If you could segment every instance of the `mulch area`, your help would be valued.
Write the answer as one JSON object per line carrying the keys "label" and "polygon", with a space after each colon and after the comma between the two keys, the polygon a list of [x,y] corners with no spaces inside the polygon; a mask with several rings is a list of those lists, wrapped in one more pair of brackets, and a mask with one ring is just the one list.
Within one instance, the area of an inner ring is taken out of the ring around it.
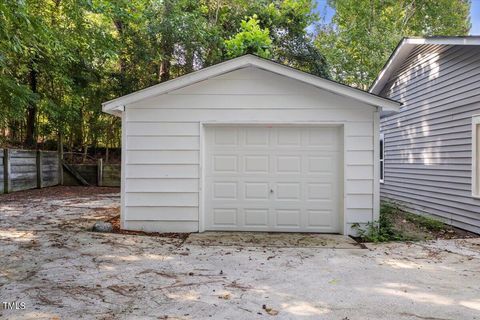
{"label": "mulch area", "polygon": [[130,235],[140,235],[145,236],[158,237],[178,239],[186,240],[190,234],[191,233],[164,233],[154,232],[134,231],[121,229],[120,220],[120,215],[118,215],[106,221],[107,222],[111,223],[113,228],[113,233],[119,234]]}
{"label": "mulch area", "polygon": [[113,187],[98,187],[76,186],[54,186],[40,189],[33,189],[13,192],[8,194],[0,194],[0,201],[20,201],[28,199],[29,200],[45,198],[64,198],[75,197],[90,196],[100,194],[119,193],[121,188]]}
{"label": "mulch area", "polygon": [[471,232],[448,225],[444,224],[443,227],[436,230],[434,229],[430,229],[409,220],[406,213],[400,211],[395,214],[393,221],[394,228],[418,240],[434,240],[439,239],[439,240],[462,239],[478,238],[479,235]]}

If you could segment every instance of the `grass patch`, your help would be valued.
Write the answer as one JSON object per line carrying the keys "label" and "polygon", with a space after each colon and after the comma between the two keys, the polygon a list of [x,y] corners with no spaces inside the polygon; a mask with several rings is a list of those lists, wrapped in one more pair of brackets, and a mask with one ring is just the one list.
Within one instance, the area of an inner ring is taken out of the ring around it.
{"label": "grass patch", "polygon": [[422,216],[410,213],[405,213],[405,216],[406,220],[419,226],[424,228],[429,231],[441,231],[445,229],[446,225],[440,221],[437,220],[433,218],[426,216]]}
{"label": "grass patch", "polygon": [[364,242],[412,241],[416,241],[442,238],[445,239],[471,237],[475,235],[465,231],[457,229],[445,224],[440,221],[430,217],[417,215],[406,211],[396,204],[386,203],[381,203],[380,216],[379,221],[370,222],[365,225],[355,224],[352,226],[357,232],[360,239]]}

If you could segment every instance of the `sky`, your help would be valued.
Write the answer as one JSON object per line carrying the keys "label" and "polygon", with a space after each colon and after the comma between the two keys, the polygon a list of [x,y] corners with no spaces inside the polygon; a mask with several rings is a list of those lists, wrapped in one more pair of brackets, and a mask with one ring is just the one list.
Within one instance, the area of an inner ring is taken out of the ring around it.
{"label": "sky", "polygon": [[[470,31],[470,35],[480,35],[480,0],[471,0],[471,11],[470,13],[471,17],[471,21],[472,27]],[[322,16],[324,16],[326,21],[329,22],[334,14],[334,10],[327,5],[327,0],[317,0],[317,12]]]}

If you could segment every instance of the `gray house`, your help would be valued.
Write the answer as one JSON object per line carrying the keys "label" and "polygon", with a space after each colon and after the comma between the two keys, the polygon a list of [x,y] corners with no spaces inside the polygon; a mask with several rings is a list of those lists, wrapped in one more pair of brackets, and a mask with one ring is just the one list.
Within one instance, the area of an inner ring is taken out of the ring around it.
{"label": "gray house", "polygon": [[381,195],[383,199],[400,203],[413,211],[437,217],[455,226],[475,232],[480,232],[480,37],[436,37],[424,39],[412,38],[404,39],[398,46],[372,86],[370,92],[402,102],[403,106],[399,113],[383,115],[381,122],[381,152],[380,165]]}

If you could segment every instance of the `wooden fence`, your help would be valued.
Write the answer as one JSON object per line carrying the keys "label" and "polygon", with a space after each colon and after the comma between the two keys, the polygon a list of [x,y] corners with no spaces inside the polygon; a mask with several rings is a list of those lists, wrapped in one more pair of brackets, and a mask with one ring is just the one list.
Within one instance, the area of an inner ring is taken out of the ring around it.
{"label": "wooden fence", "polygon": [[0,171],[0,193],[6,193],[35,188],[40,188],[57,185],[59,182],[59,164],[58,153],[54,151],[37,151],[27,150],[5,149],[0,149],[0,164],[2,164]]}
{"label": "wooden fence", "polygon": [[58,152],[52,151],[5,149],[0,149],[0,194],[36,188],[42,188],[60,184],[67,185],[82,185],[105,186],[115,187],[120,186],[120,164],[106,164],[100,159],[97,164],[65,164],[60,162]]}
{"label": "wooden fence", "polygon": [[104,164],[101,158],[96,164],[70,164],[69,168],[74,170],[85,181],[81,181],[71,172],[64,170],[63,185],[80,185],[84,184],[109,187],[120,187],[120,164]]}

